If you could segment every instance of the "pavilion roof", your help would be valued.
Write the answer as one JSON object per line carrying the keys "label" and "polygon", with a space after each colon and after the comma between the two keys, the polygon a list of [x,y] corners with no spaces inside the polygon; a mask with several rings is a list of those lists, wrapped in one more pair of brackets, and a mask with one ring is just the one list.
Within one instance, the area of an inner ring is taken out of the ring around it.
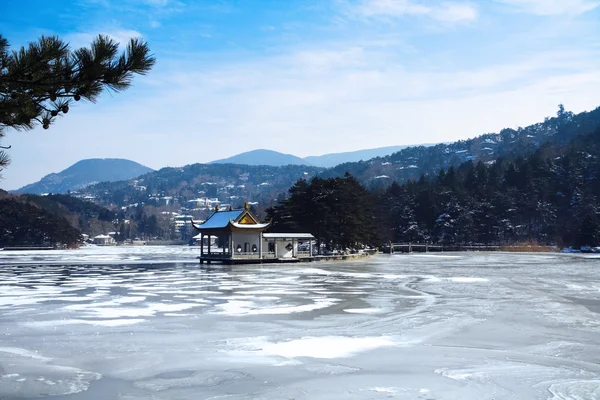
{"label": "pavilion roof", "polygon": [[228,226],[230,221],[234,221],[246,210],[234,210],[232,211],[217,211],[202,224],[195,225],[198,229],[222,229]]}
{"label": "pavilion roof", "polygon": [[219,211],[215,211],[204,223],[200,224],[192,221],[193,227],[200,231],[218,232],[219,231],[264,231],[271,223],[259,223],[256,217],[245,206],[245,209],[239,210]]}
{"label": "pavilion roof", "polygon": [[308,233],[264,233],[262,238],[269,239],[291,239],[312,240],[316,238],[312,235],[313,234]]}

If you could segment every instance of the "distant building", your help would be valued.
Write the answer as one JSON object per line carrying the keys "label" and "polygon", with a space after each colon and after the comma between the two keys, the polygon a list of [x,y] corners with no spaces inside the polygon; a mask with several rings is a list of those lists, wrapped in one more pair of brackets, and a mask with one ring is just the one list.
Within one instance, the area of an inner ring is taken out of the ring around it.
{"label": "distant building", "polygon": [[182,227],[189,226],[190,226],[191,229],[191,219],[194,218],[190,215],[186,215],[178,214],[180,215],[175,215],[173,219],[174,223],[176,229],[181,229]]}
{"label": "distant building", "polygon": [[103,234],[95,236],[92,240],[93,245],[94,244],[103,246],[104,245],[114,245],[115,243],[115,239],[108,235],[101,235]]}
{"label": "distant building", "polygon": [[198,197],[200,198],[193,199],[186,202],[187,203],[189,207],[196,208],[201,208],[206,207],[210,208],[215,207],[215,206],[220,204],[220,201],[216,198]]}
{"label": "distant building", "polygon": [[160,200],[161,204],[167,205],[171,204],[174,200],[173,196],[163,196],[165,197],[161,197]]}

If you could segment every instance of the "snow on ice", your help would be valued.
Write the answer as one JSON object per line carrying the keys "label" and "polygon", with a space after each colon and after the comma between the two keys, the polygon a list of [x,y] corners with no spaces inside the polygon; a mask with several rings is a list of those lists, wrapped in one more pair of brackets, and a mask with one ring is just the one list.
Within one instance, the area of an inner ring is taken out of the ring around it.
{"label": "snow on ice", "polygon": [[529,254],[477,253],[382,255],[367,260],[313,264],[246,266],[199,266],[195,249],[183,247],[143,248],[92,248],[70,251],[0,253],[0,398],[48,398],[64,400],[128,398],[327,399],[600,399],[600,272],[596,259],[582,254]]}

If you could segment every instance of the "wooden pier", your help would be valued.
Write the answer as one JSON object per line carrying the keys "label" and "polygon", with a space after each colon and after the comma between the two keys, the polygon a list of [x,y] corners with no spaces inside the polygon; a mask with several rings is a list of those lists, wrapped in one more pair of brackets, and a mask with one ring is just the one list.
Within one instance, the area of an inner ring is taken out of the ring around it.
{"label": "wooden pier", "polygon": [[424,252],[426,253],[431,252],[443,252],[445,247],[441,245],[425,244],[401,243],[397,244],[388,244],[382,248],[382,252],[388,254],[401,253]]}
{"label": "wooden pier", "polygon": [[343,261],[361,259],[366,258],[378,252],[362,252],[364,253],[346,254],[322,255],[305,256],[296,258],[283,257],[285,258],[265,257],[261,258],[257,257],[250,258],[248,257],[239,257],[235,258],[225,257],[221,257],[213,253],[210,255],[204,254],[198,257],[200,264],[205,264],[219,263],[227,265],[252,264],[264,264],[277,263],[288,264],[304,262],[338,261]]}

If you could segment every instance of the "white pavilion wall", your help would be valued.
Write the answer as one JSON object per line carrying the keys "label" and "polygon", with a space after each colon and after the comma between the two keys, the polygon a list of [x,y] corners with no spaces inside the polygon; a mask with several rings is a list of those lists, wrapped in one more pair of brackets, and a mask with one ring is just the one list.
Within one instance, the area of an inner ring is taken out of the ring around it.
{"label": "white pavilion wall", "polygon": [[284,241],[278,240],[277,244],[277,248],[276,257],[279,258],[289,258],[293,257],[294,251],[294,250],[297,251],[297,248],[298,244],[296,243],[293,244],[294,248],[293,250],[289,250],[285,247],[289,244],[292,244],[292,241]]}
{"label": "white pavilion wall", "polygon": [[[258,254],[260,236],[258,233],[246,232],[233,232],[234,253],[238,253],[237,249],[240,245],[243,252],[252,252],[253,245],[255,245],[257,249],[256,253]],[[246,250],[245,247],[246,243],[248,244]],[[263,251],[267,251],[264,248]]]}
{"label": "white pavilion wall", "polygon": [[[292,255],[298,251],[298,243],[297,241],[277,239],[278,240],[272,239],[263,239],[263,253],[267,252],[269,247],[269,243],[276,243],[276,248],[275,257],[280,258],[290,258],[294,256]],[[286,247],[287,245],[293,243],[293,250],[288,250]]]}

